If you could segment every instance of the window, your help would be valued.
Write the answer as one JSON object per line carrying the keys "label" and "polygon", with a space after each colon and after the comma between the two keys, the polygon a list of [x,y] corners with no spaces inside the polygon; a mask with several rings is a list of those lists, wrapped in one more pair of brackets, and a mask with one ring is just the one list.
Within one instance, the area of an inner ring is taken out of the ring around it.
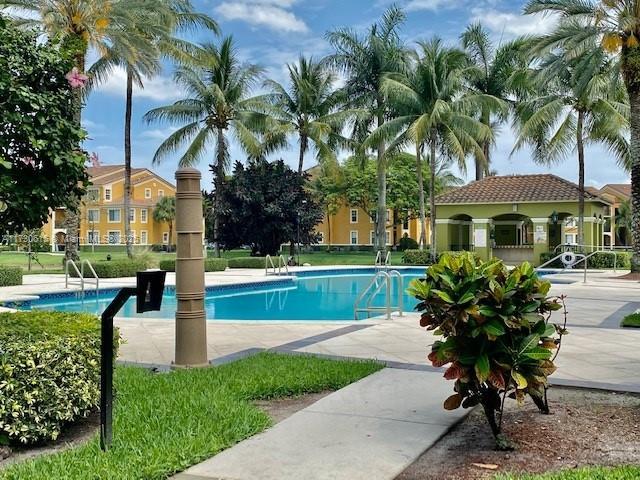
{"label": "window", "polygon": [[109,231],[108,234],[108,243],[111,244],[120,244],[121,242],[120,231]]}
{"label": "window", "polygon": [[121,221],[120,212],[121,214],[120,209],[115,209],[112,208],[108,209],[108,222],[111,223],[118,223]]}
{"label": "window", "polygon": [[390,232],[388,231],[384,232],[386,233],[385,238],[387,246],[388,245],[392,244],[391,243],[390,238]]}
{"label": "window", "polygon": [[161,198],[159,197],[164,197],[165,193],[164,194],[164,190],[160,189],[158,191],[158,197]]}
{"label": "window", "polygon": [[388,209],[386,211],[386,223],[390,223],[391,221],[391,211],[392,210]]}
{"label": "window", "polygon": [[129,220],[131,223],[135,223],[135,217],[136,219],[135,212],[135,208],[130,208],[129,213]]}
{"label": "window", "polygon": [[319,234],[319,242],[320,244],[324,244],[324,232],[318,232]]}
{"label": "window", "polygon": [[105,186],[104,189],[104,200],[107,201],[111,201],[112,199],[112,190],[111,186]]}
{"label": "window", "polygon": [[151,199],[151,189],[149,188],[145,188],[144,193],[145,199]]}
{"label": "window", "polygon": [[169,233],[167,232],[163,232],[162,237],[163,244],[168,244],[169,242]]}
{"label": "window", "polygon": [[136,230],[131,230],[130,235],[130,242],[131,244],[135,244],[138,243],[137,234]]}
{"label": "window", "polygon": [[147,209],[141,209],[140,212],[140,219],[141,223],[147,223],[147,219],[148,211]]}
{"label": "window", "polygon": [[99,199],[99,190],[96,188],[89,188],[88,190],[87,188],[87,193],[86,197],[87,201],[92,202],[97,202]]}
{"label": "window", "polygon": [[350,223],[352,223],[353,224],[358,222],[358,210],[356,209],[351,209],[350,212]]}
{"label": "window", "polygon": [[92,223],[96,223],[100,222],[100,210],[98,209],[91,209],[87,210],[87,221]]}
{"label": "window", "polygon": [[375,231],[371,230],[370,233],[370,244],[373,245],[375,244]]}
{"label": "window", "polygon": [[358,232],[356,231],[351,231],[350,234],[350,244],[353,245],[357,245],[358,243]]}
{"label": "window", "polygon": [[405,218],[403,222],[403,229],[405,230],[409,230],[409,220],[408,213],[407,213]]}
{"label": "window", "polygon": [[376,217],[377,219],[377,215],[376,211],[371,211],[369,215],[370,219],[370,223],[374,224]]}
{"label": "window", "polygon": [[87,243],[90,244],[100,244],[100,232],[95,230],[87,232]]}
{"label": "window", "polygon": [[148,232],[144,230],[140,232],[140,243],[144,245],[148,244]]}

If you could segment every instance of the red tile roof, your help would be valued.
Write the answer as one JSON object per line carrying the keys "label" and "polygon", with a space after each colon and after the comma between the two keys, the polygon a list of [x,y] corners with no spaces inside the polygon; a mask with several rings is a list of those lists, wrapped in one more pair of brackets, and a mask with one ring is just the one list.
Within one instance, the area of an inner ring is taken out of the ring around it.
{"label": "red tile roof", "polygon": [[[479,181],[475,181],[457,189],[444,193],[436,198],[437,204],[454,204],[530,202],[569,201],[577,201],[579,197],[579,189],[577,185],[553,174],[538,174],[534,175],[492,176]],[[597,196],[587,191],[585,195],[585,200],[598,200]]]}

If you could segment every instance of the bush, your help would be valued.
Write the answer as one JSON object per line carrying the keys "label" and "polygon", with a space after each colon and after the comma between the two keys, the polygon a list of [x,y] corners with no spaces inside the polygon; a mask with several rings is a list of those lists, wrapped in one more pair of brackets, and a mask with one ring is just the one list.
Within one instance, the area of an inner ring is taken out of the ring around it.
{"label": "bush", "polygon": [[[228,259],[228,268],[238,268],[261,269],[265,269],[265,257],[240,257],[238,258],[232,258]],[[275,262],[278,260],[274,260],[274,264]]]}
{"label": "bush", "polygon": [[151,250],[154,252],[162,252],[167,250],[166,245],[160,244],[152,244],[151,246]]}
{"label": "bush", "polygon": [[[94,269],[99,278],[110,278],[131,277],[135,277],[138,271],[146,270],[149,266],[148,260],[145,258],[133,258],[135,259],[117,260],[113,260],[109,261],[105,260],[99,261],[92,263]],[[77,277],[77,274],[73,268],[69,268],[69,274],[73,277]],[[86,271],[85,272],[85,276],[90,276]]]}
{"label": "bush", "polygon": [[630,328],[640,328],[640,312],[635,312],[624,317],[624,318],[621,323],[622,328],[623,327]]}
{"label": "bush", "polygon": [[417,265],[431,265],[432,263],[431,254],[430,250],[422,250],[408,249],[403,252],[402,261],[404,264]]}
{"label": "bush", "polygon": [[[227,270],[228,262],[226,259],[212,258],[208,258],[204,260],[205,272],[214,272]],[[159,264],[161,270],[163,270],[171,272],[175,272],[176,259],[172,259],[170,260],[161,260]]]}
{"label": "bush", "polygon": [[498,259],[484,263],[468,253],[455,256],[443,255],[439,262],[428,269],[426,279],[413,280],[408,291],[420,301],[416,309],[422,312],[420,324],[443,338],[433,344],[429,359],[436,368],[448,365],[444,378],[455,381],[454,394],[444,402],[445,409],[468,408],[481,403],[500,448],[509,448],[509,442],[503,437],[500,425],[505,396],[513,396],[521,405],[528,393],[542,412],[549,413],[546,398],[547,379],[556,369],[552,359],[553,350],[557,349],[565,329],[548,323],[551,312],[563,308],[562,299],[549,298],[550,283],[539,278],[531,265],[526,262],[511,271]]}
{"label": "bush", "polygon": [[29,444],[56,439],[65,425],[86,416],[99,405],[100,352],[100,325],[97,317],[86,314],[32,311],[0,314],[0,392],[0,442]]}
{"label": "bush", "polygon": [[415,250],[419,249],[419,245],[417,241],[410,237],[405,233],[398,243],[398,250],[403,252],[407,250]]}
{"label": "bush", "polygon": [[[615,258],[613,254],[609,253],[598,252],[596,253],[588,259],[588,268],[595,269],[614,269]],[[623,269],[631,269],[631,254],[628,252],[617,252],[617,261],[616,268]],[[560,252],[547,252],[541,254],[540,258],[541,266],[558,255]],[[564,268],[564,263],[559,259],[545,267],[552,268]],[[584,264],[581,262],[574,268],[584,268]]]}
{"label": "bush", "polygon": [[0,287],[7,286],[11,286],[22,285],[23,281],[23,272],[22,268],[18,267],[6,266],[0,266]]}

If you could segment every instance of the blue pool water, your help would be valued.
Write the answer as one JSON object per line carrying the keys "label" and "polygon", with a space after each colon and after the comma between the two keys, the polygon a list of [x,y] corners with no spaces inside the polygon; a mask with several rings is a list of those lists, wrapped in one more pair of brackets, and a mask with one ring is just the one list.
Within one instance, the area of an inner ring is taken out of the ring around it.
{"label": "blue pool water", "polygon": [[[207,288],[205,307],[207,320],[304,320],[327,321],[352,320],[354,316],[354,304],[359,294],[366,288],[374,273],[374,269],[349,269],[342,270],[307,272],[298,275],[294,278],[286,277],[273,284],[265,282],[257,285],[229,286]],[[83,302],[74,295],[58,296],[43,295],[41,299],[33,301],[26,308],[66,311],[85,311],[98,314],[102,312],[115,295],[115,290],[103,291],[97,298],[89,291]],[[177,304],[172,287],[166,289],[161,312],[135,313],[135,299],[130,300],[118,315],[124,317],[159,318],[174,319]],[[424,268],[405,268],[400,270],[403,276],[405,290],[412,279],[424,276]],[[416,300],[404,293],[404,311],[411,311],[416,304]],[[371,302],[375,306],[384,306],[384,291]],[[394,281],[392,298],[397,298],[398,284]],[[364,319],[367,315],[360,313],[359,318]]]}

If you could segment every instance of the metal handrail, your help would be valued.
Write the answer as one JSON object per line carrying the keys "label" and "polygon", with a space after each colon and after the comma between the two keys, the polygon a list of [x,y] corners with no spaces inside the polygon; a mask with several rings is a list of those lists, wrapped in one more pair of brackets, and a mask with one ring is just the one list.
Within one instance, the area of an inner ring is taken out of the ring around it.
{"label": "metal handrail", "polygon": [[[400,316],[403,316],[404,309],[403,302],[404,280],[400,272],[396,270],[388,271],[378,270],[367,286],[359,296],[354,304],[354,318],[358,321],[358,312],[385,312],[387,320],[391,320],[392,309],[396,308]],[[393,277],[398,278],[398,301],[397,305],[392,305],[391,300],[391,285]],[[385,305],[382,307],[377,307],[370,305],[373,300],[384,287],[386,287],[385,292]],[[359,306],[366,297],[367,299],[365,307],[359,308]],[[378,283],[379,278],[383,281]]]}
{"label": "metal handrail", "polygon": [[385,255],[384,264],[382,257],[383,251],[379,250],[377,253],[375,261],[375,267],[386,267],[390,266],[391,252],[391,251],[386,252],[386,257]]}
{"label": "metal handrail", "polygon": [[554,248],[553,253],[555,253],[560,249],[566,249],[563,251],[574,251],[571,249],[591,249],[595,248],[598,251],[610,251],[619,250],[626,251],[632,248],[628,246],[619,246],[615,245],[611,246],[595,245],[588,245],[578,244],[564,243],[558,245]]}
{"label": "metal handrail", "polygon": [[74,260],[69,258],[65,263],[65,289],[69,287],[69,266],[71,265],[75,271],[78,276],[82,293],[84,294],[84,278],[81,272],[78,268]]}
{"label": "metal handrail", "polygon": [[[583,282],[587,283],[588,259],[597,254],[614,254],[614,274],[617,270],[617,259],[618,253],[613,250],[597,250],[587,255],[583,254],[576,254],[576,260],[572,263],[564,266],[561,271],[563,271],[574,267],[584,261],[584,275]],[[562,258],[567,252],[563,252],[542,265],[536,268],[536,270],[540,270],[558,260]]]}
{"label": "metal handrail", "polygon": [[[269,265],[273,270],[273,274],[276,275],[276,265],[274,264],[272,256],[268,254],[265,258],[265,275],[269,275]],[[287,274],[289,274],[288,266],[283,256],[279,254],[278,259],[277,274],[280,276],[283,268]]]}
{"label": "metal handrail", "polygon": [[84,273],[84,269],[85,265],[87,265],[89,269],[90,272],[95,280],[95,285],[96,295],[98,294],[99,288],[99,278],[93,267],[91,263],[88,259],[84,259],[81,263],[81,273],[84,281],[85,276]]}

